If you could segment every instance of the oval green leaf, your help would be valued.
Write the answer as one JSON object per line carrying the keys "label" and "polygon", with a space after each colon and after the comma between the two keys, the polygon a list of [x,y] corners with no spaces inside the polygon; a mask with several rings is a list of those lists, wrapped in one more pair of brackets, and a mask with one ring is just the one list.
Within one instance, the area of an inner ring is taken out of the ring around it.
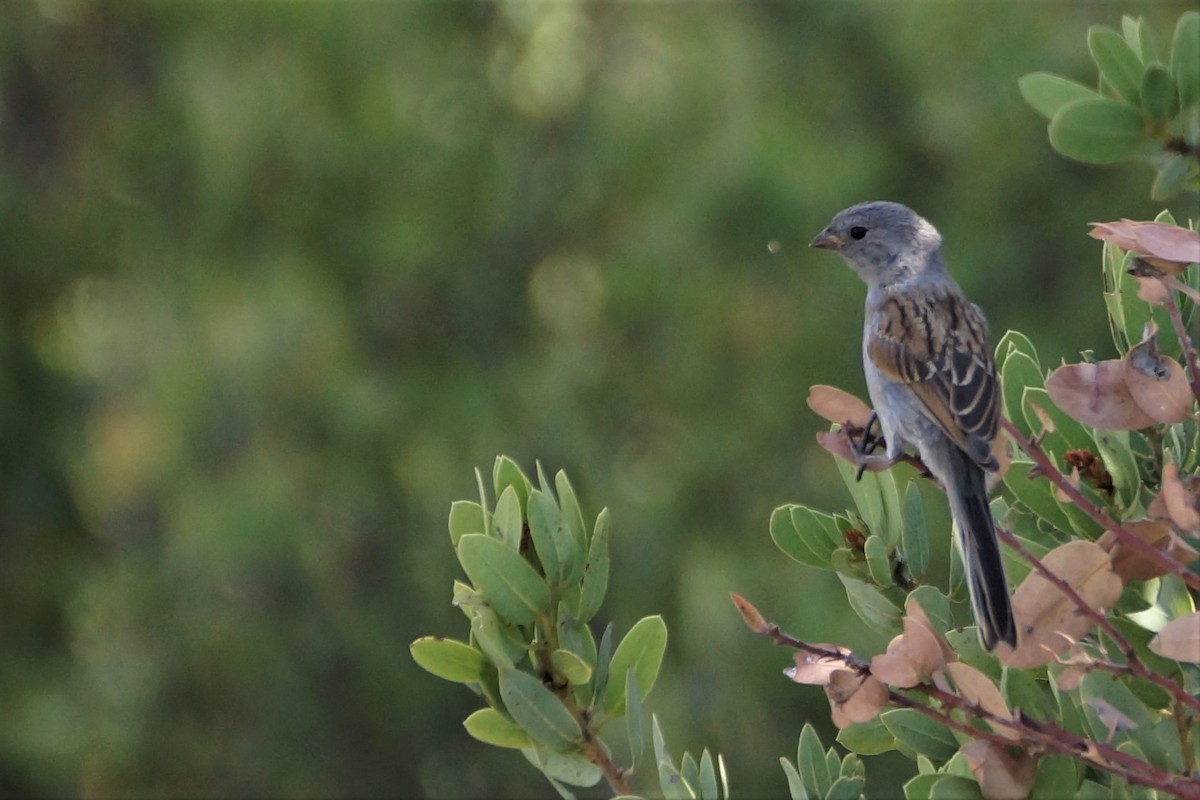
{"label": "oval green leaf", "polygon": [[1018,82],[1019,89],[1026,102],[1037,112],[1048,119],[1053,117],[1062,106],[1074,101],[1101,97],[1095,91],[1079,83],[1055,74],[1044,72],[1037,72],[1023,76]]}
{"label": "oval green leaf", "polygon": [[535,489],[531,494],[528,503],[528,516],[530,533],[538,558],[542,565],[543,571],[552,587],[559,587],[563,585],[566,574],[574,557],[572,536],[564,524],[558,505],[550,494]]}
{"label": "oval green leaf", "polygon": [[1105,26],[1095,25],[1088,30],[1088,48],[1103,77],[1124,100],[1135,106],[1139,104],[1142,66],[1139,56],[1119,33]]}
{"label": "oval green leaf", "polygon": [[667,639],[667,628],[661,616],[656,615],[643,618],[634,625],[616,648],[611,661],[603,708],[608,716],[617,717],[625,712],[626,701],[624,692],[627,672],[633,670],[637,676],[639,689],[643,698],[647,696],[655,683],[665,650]]}
{"label": "oval green leaf", "polygon": [[914,710],[908,709],[895,709],[882,713],[880,717],[887,730],[893,735],[899,744],[906,745],[912,752],[923,754],[935,762],[944,762],[953,756],[958,749],[958,744],[952,732],[945,726]]}
{"label": "oval green leaf", "polygon": [[575,653],[565,649],[557,649],[551,653],[551,660],[557,670],[572,685],[577,686],[585,684],[590,680],[593,672],[592,667],[581,657]]}
{"label": "oval green leaf", "polygon": [[1049,130],[1051,144],[1063,155],[1087,163],[1105,164],[1118,162],[1133,155],[1146,136],[1141,114],[1135,108],[1117,101],[1101,98],[1092,100],[1078,100],[1063,106],[1052,119]]}
{"label": "oval green leaf", "polygon": [[606,595],[610,568],[609,547],[609,514],[606,507],[599,514],[594,526],[582,579],[579,606],[577,617],[581,623],[585,623],[594,617],[600,608]]}
{"label": "oval green leaf", "polygon": [[915,481],[911,481],[906,490],[903,502],[903,522],[901,534],[901,547],[910,578],[915,581],[919,580],[925,573],[928,566],[929,554],[928,532],[923,509],[923,502]]}
{"label": "oval green leaf", "polygon": [[500,693],[509,715],[536,742],[554,751],[563,752],[574,748],[583,736],[578,722],[562,702],[534,676],[516,669],[502,670],[499,677]]}
{"label": "oval green leaf", "polygon": [[488,660],[482,652],[461,641],[428,636],[414,641],[410,646],[410,653],[417,664],[429,672],[445,680],[461,683],[477,683],[482,681],[484,672],[488,665]]}
{"label": "oval green leaf", "polygon": [[584,571],[589,548],[586,526],[576,494],[565,472],[561,470],[555,475],[555,484],[563,521],[570,533],[573,543],[573,557],[565,578],[566,583],[575,583],[579,581]]}
{"label": "oval green leaf", "polygon": [[1153,63],[1144,72],[1141,85],[1142,107],[1146,115],[1152,122],[1161,125],[1166,123],[1175,117],[1179,110],[1179,99],[1176,85],[1171,73],[1163,66]]}
{"label": "oval green leaf", "polygon": [[528,562],[500,540],[481,534],[467,534],[461,537],[458,546],[459,559],[473,585],[502,618],[519,625],[531,623],[539,612],[549,607],[551,600],[547,585]]}
{"label": "oval green leaf", "polygon": [[501,455],[495,461],[493,471],[493,487],[497,498],[501,495],[506,487],[512,486],[516,492],[523,512],[526,506],[533,485],[520,468],[511,458]]}
{"label": "oval green leaf", "polygon": [[861,755],[870,756],[896,749],[896,743],[895,738],[878,717],[865,723],[854,723],[839,731],[836,740],[850,751]]}
{"label": "oval green leaf", "polygon": [[866,540],[864,551],[871,577],[875,584],[884,588],[888,588],[894,585],[890,559],[886,542],[883,537],[877,534],[871,534]]}
{"label": "oval green leaf", "polygon": [[1185,109],[1200,101],[1200,12],[1190,11],[1180,16],[1175,29],[1171,54],[1171,71],[1178,88],[1181,107]]}
{"label": "oval green leaf", "polygon": [[772,513],[769,525],[771,538],[780,550],[795,560],[808,565],[823,568],[828,568],[833,549],[828,542],[824,532],[816,519],[817,512],[802,506],[786,505],[776,508]]}
{"label": "oval green leaf", "polygon": [[487,534],[485,515],[483,509],[477,502],[459,500],[452,503],[449,516],[448,526],[452,544],[456,546],[463,535],[468,534]]}
{"label": "oval green leaf", "polygon": [[484,708],[473,713],[464,720],[463,726],[472,737],[484,743],[506,748],[521,749],[531,747],[533,743],[529,736],[518,724],[498,710],[491,708]]}
{"label": "oval green leaf", "polygon": [[901,610],[876,587],[863,581],[839,574],[839,578],[845,587],[851,607],[869,627],[887,635],[894,635],[900,632]]}

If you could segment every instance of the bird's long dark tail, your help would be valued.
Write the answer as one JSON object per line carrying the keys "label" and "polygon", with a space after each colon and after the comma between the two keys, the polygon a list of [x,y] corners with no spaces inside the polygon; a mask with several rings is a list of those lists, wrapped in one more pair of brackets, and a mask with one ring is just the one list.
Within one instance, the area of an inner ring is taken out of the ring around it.
{"label": "bird's long dark tail", "polygon": [[947,477],[946,488],[952,515],[959,531],[959,542],[971,604],[983,646],[991,651],[1000,640],[1014,647],[1018,638],[1005,574],[992,516],[988,505],[984,470],[972,461],[966,454],[956,450],[953,467]]}

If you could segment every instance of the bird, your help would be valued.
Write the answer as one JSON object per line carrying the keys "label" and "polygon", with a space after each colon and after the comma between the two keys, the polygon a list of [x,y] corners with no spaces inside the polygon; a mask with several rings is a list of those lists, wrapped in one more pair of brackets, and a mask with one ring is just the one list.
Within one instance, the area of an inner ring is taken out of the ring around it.
{"label": "bird", "polygon": [[[1000,468],[992,449],[998,426],[1000,392],[983,312],[968,300],[948,272],[941,253],[942,236],[934,226],[905,205],[886,201],[872,201],[845,208],[811,241],[810,246],[836,252],[867,285],[863,345],[863,365],[870,398],[886,444],[886,463],[905,457],[906,449],[914,446],[927,470],[944,487],[958,536],[970,601],[982,645],[990,652],[1001,642],[1016,648],[1017,632],[1006,577],[987,496],[986,474]],[[879,458],[858,447],[860,460]]]}

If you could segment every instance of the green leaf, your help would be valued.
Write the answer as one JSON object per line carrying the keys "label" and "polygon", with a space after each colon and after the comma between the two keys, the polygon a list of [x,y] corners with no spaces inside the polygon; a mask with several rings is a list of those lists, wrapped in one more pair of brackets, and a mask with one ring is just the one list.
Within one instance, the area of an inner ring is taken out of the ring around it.
{"label": "green leaf", "polygon": [[497,668],[507,668],[520,661],[526,654],[526,647],[517,640],[513,626],[503,620],[491,606],[485,606],[473,610],[471,625],[473,642]]}
{"label": "green leaf", "polygon": [[888,470],[883,472],[875,473],[879,488],[884,510],[884,528],[882,532],[885,541],[890,549],[895,549],[901,542],[904,516],[899,493],[893,471]]}
{"label": "green leaf", "polygon": [[1054,719],[1057,715],[1057,706],[1046,682],[1036,678],[1033,670],[1025,669],[1005,668],[1000,685],[1000,689],[1005,700],[1010,708],[1019,709],[1037,719]]}
{"label": "green leaf", "polygon": [[[865,777],[865,767],[860,758],[855,753],[848,753],[844,759],[842,759],[839,774],[840,777]],[[830,752],[833,753],[833,748],[830,748]]]}
{"label": "green leaf", "polygon": [[1123,103],[1105,98],[1074,101],[1062,107],[1051,121],[1049,129],[1051,144],[1063,155],[1086,163],[1105,164],[1119,162],[1133,155],[1146,137],[1142,116],[1137,109]]}
{"label": "green leaf", "polygon": [[523,531],[523,522],[521,508],[516,491],[512,486],[507,486],[498,498],[493,516],[493,522],[497,534],[503,542],[515,551],[519,552]]}
{"label": "green leaf", "polygon": [[1096,92],[1081,84],[1058,75],[1045,72],[1036,72],[1023,76],[1018,82],[1020,91],[1025,100],[1036,112],[1049,119],[1063,106],[1074,101],[1101,97]]}
{"label": "green leaf", "polygon": [[684,783],[688,788],[690,793],[694,796],[699,783],[699,768],[695,759],[690,753],[684,752],[680,765],[680,773],[683,779]]}
{"label": "green leaf", "polygon": [[937,773],[920,773],[909,780],[902,786],[906,800],[928,800],[931,795],[933,785],[947,776]]}
{"label": "green leaf", "polygon": [[1004,484],[1013,494],[1019,502],[1031,511],[1039,518],[1053,525],[1060,530],[1065,531],[1071,530],[1069,519],[1055,497],[1053,487],[1049,480],[1043,477],[1029,477],[1035,465],[1031,462],[1020,460],[1014,460],[1003,477]]}
{"label": "green leaf", "polygon": [[528,501],[528,514],[531,539],[547,580],[553,590],[561,588],[565,581],[566,573],[574,557],[572,536],[564,524],[557,504],[552,496],[542,490],[533,490]]}
{"label": "green leaf", "polygon": [[864,777],[838,777],[833,783],[829,791],[826,796],[826,800],[854,800],[860,797],[866,781]]}
{"label": "green leaf", "polygon": [[1034,797],[1055,798],[1075,798],[1080,779],[1077,762],[1072,757],[1061,755],[1043,755],[1038,759],[1036,776],[1034,786],[1030,796]]}
{"label": "green leaf", "polygon": [[503,669],[499,677],[501,697],[511,718],[526,731],[534,741],[554,751],[561,752],[570,750],[577,746],[582,737],[582,732],[577,721],[559,699],[534,676],[516,669]]}
{"label": "green leaf", "polygon": [[901,610],[877,588],[865,582],[840,574],[839,578],[845,587],[851,607],[868,626],[877,631],[889,635],[894,635],[900,633]]}
{"label": "green leaf", "polygon": [[1025,435],[1031,435],[1032,431],[1022,412],[1024,394],[1027,387],[1043,388],[1044,377],[1037,361],[1023,352],[1013,351],[1007,355],[1001,373],[1001,391],[1004,404],[1004,415],[1011,420]]}
{"label": "green leaf", "polygon": [[869,471],[863,473],[860,480],[856,480],[858,468],[839,458],[834,459],[840,474],[852,497],[859,513],[871,532],[883,533],[885,529],[884,507],[877,474]]}
{"label": "green leaf", "polygon": [[931,788],[929,796],[930,800],[982,800],[982,795],[978,784],[973,780],[965,777],[952,775],[943,775],[940,779],[934,782]]}
{"label": "green leaf", "polygon": [[851,751],[866,756],[870,756],[896,749],[896,739],[877,716],[874,720],[863,723],[854,723],[839,731],[836,741]]}
{"label": "green leaf", "polygon": [[1194,103],[1200,102],[1200,12],[1190,11],[1180,16],[1175,29],[1171,53],[1171,71],[1178,88],[1181,107],[1187,108]]}
{"label": "green leaf", "polygon": [[566,583],[578,583],[584,572],[589,546],[586,525],[576,494],[565,472],[561,470],[555,475],[555,485],[558,496],[562,519],[571,535],[573,557],[565,578]]}
{"label": "green leaf", "polygon": [[630,671],[626,673],[625,697],[627,706],[626,721],[626,727],[630,750],[630,769],[635,768],[638,760],[645,747],[645,736],[644,715],[642,705],[642,695],[639,689],[635,673]]}
{"label": "green leaf", "polygon": [[463,724],[469,734],[479,741],[499,747],[518,749],[530,748],[533,743],[524,729],[503,713],[493,708],[484,708],[473,713],[464,720]]}
{"label": "green leaf", "polygon": [[476,533],[483,534],[487,533],[486,521],[483,509],[477,502],[459,500],[452,503],[449,518],[448,526],[452,544],[456,546],[463,535]]}
{"label": "green leaf", "polygon": [[1104,78],[1120,96],[1130,104],[1136,107],[1140,102],[1140,81],[1143,67],[1138,55],[1121,35],[1106,26],[1096,25],[1088,29],[1088,47],[1092,57]]}
{"label": "green leaf", "polygon": [[1046,435],[1044,439],[1054,449],[1059,452],[1064,452],[1068,449],[1085,449],[1092,450],[1094,446],[1093,438],[1084,426],[1059,409],[1044,388],[1027,386],[1022,393],[1021,406],[1023,415],[1031,430],[1038,430],[1043,427],[1033,407],[1040,408],[1051,420],[1055,428],[1054,432]]}
{"label": "green leaf", "polygon": [[483,675],[488,666],[488,660],[482,652],[461,641],[428,636],[414,641],[410,646],[410,652],[415,662],[429,672],[445,680],[462,683],[478,683],[482,681]]}
{"label": "green leaf", "polygon": [[1115,493],[1120,509],[1127,510],[1135,502],[1141,482],[1138,466],[1129,443],[1129,431],[1096,430],[1094,441],[1106,469],[1112,478]]}
{"label": "green leaf", "polygon": [[1141,92],[1143,109],[1147,117],[1154,123],[1162,125],[1173,119],[1179,112],[1179,100],[1174,78],[1166,68],[1157,64],[1152,64],[1147,68],[1142,77]]}
{"label": "green leaf", "polygon": [[871,534],[867,539],[864,550],[872,580],[880,587],[888,588],[894,585],[889,554],[887,545],[883,537],[877,534]]}
{"label": "green leaf", "polygon": [[880,714],[881,720],[900,745],[905,746],[914,753],[924,754],[934,761],[945,761],[952,757],[958,749],[958,743],[949,729],[917,711],[909,709],[894,709]]}
{"label": "green leaf", "polygon": [[[791,800],[810,800],[810,796],[805,788],[804,783],[799,773],[793,765],[785,758],[781,757],[779,760],[787,778],[789,789],[789,793]],[[820,798],[816,798],[813,800],[820,800]]]}
{"label": "green leaf", "polygon": [[493,469],[493,487],[497,497],[501,495],[504,489],[509,486],[513,487],[516,493],[522,509],[523,514],[527,507],[528,499],[532,490],[532,484],[517,464],[509,457],[501,455],[497,457]]}
{"label": "green leaf", "polygon": [[652,715],[652,738],[656,762],[658,769],[660,784],[665,800],[690,800],[690,794],[684,784],[679,771],[675,768],[667,750],[665,741],[656,715]]}
{"label": "green leaf", "polygon": [[624,690],[627,672],[633,671],[637,674],[639,688],[643,698],[649,694],[657,678],[667,642],[667,626],[660,615],[646,617],[638,621],[624,637],[614,652],[610,668],[610,678],[605,697],[604,712],[610,716],[617,717],[624,713],[626,705]]}
{"label": "green leaf", "polygon": [[700,772],[699,795],[702,800],[716,800],[720,797],[718,780],[713,760],[709,750],[705,747],[700,762]]}
{"label": "green leaf", "polygon": [[587,684],[592,675],[592,667],[577,654],[562,648],[552,651],[550,658],[555,667],[570,684],[576,686]]}
{"label": "green leaf", "polygon": [[1144,26],[1142,18],[1134,18],[1127,15],[1122,15],[1122,33],[1126,41],[1137,56],[1144,63],[1149,61],[1151,57],[1149,52],[1143,49],[1143,32]]}
{"label": "green leaf", "polygon": [[606,696],[609,680],[612,655],[613,624],[611,622],[606,625],[601,637],[596,659],[594,703],[598,703]]}
{"label": "green leaf", "polygon": [[797,767],[808,795],[815,798],[825,798],[832,781],[818,735],[810,723],[805,723],[799,738],[797,757]]}
{"label": "green leaf", "polygon": [[585,623],[593,618],[602,605],[607,589],[610,568],[609,545],[609,516],[607,507],[600,512],[595,523],[583,575],[579,607],[577,615],[580,621]]}
{"label": "green leaf", "polygon": [[801,563],[820,568],[829,568],[831,555],[835,548],[830,542],[821,518],[827,518],[831,526],[833,521],[832,516],[798,505],[785,505],[774,509],[769,523],[770,534],[777,547],[790,557]]}
{"label": "green leaf", "polygon": [[919,580],[927,570],[929,558],[929,550],[928,531],[923,508],[923,501],[915,481],[910,481],[905,492],[903,504],[903,521],[901,537],[902,551],[911,580]]}
{"label": "green leaf", "polygon": [[535,747],[524,749],[523,754],[532,764],[544,773],[564,796],[571,796],[554,782],[559,781],[574,786],[587,787],[595,785],[603,778],[603,772],[587,758],[575,753],[563,753],[542,751]]}
{"label": "green leaf", "polygon": [[1175,155],[1168,158],[1160,167],[1152,187],[1152,198],[1159,201],[1168,200],[1185,188],[1188,178],[1189,162],[1187,158],[1181,155]]}
{"label": "green leaf", "polygon": [[939,589],[934,586],[928,584],[919,586],[909,594],[909,599],[914,600],[921,606],[936,631],[944,636],[950,629],[954,627],[950,601]]}
{"label": "green leaf", "polygon": [[548,608],[551,601],[550,594],[545,582],[527,561],[500,540],[481,534],[464,534],[458,542],[458,558],[475,588],[502,617],[518,625],[530,624],[539,612]]}

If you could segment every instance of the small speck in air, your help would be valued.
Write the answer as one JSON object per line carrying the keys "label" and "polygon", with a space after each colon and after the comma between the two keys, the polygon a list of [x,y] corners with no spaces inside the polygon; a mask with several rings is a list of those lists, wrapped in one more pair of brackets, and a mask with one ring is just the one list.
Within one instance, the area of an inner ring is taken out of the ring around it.
{"label": "small speck in air", "polygon": [[777,254],[781,249],[781,243],[775,240],[771,240],[773,241],[768,242],[767,247],[769,253],[773,254]]}

